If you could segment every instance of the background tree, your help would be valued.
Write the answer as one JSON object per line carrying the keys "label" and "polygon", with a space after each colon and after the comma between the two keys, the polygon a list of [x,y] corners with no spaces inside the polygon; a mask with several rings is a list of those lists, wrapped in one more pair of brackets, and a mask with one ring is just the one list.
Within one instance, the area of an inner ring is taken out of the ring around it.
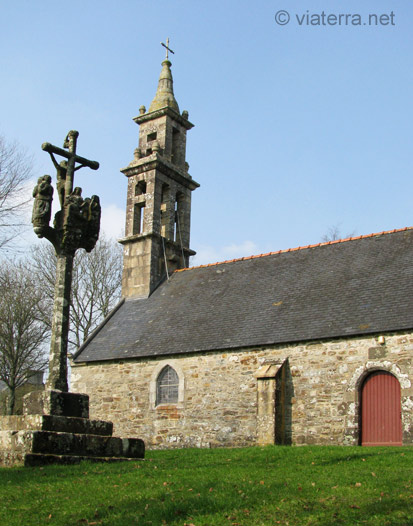
{"label": "background tree", "polygon": [[15,402],[16,390],[26,382],[32,372],[38,370],[43,370],[47,362],[44,345],[49,335],[49,327],[43,322],[48,308],[48,303],[41,285],[30,271],[28,262],[17,264],[2,262],[0,269],[0,378],[7,386],[9,393],[7,407],[7,414],[13,414]]}
{"label": "background tree", "polygon": [[321,242],[328,242],[337,240],[342,239],[346,239],[355,235],[355,231],[353,231],[347,234],[343,235],[342,235],[340,227],[338,224],[337,224],[328,228],[327,232],[321,237]]}
{"label": "background tree", "polygon": [[[122,266],[122,247],[116,241],[110,240],[101,235],[93,251],[89,253],[83,250],[77,251],[74,262],[70,316],[69,343],[71,352],[75,351],[88,337],[120,299]],[[51,244],[42,244],[34,247],[33,254],[35,273],[44,284],[45,292],[48,298],[49,305],[53,305],[56,264],[56,256]],[[45,319],[45,323],[51,327],[51,317]]]}
{"label": "background tree", "polygon": [[25,185],[31,177],[31,161],[27,156],[16,144],[8,143],[3,136],[0,136],[0,249],[2,249],[16,237],[24,223],[22,215],[31,199],[27,195],[27,188]]}

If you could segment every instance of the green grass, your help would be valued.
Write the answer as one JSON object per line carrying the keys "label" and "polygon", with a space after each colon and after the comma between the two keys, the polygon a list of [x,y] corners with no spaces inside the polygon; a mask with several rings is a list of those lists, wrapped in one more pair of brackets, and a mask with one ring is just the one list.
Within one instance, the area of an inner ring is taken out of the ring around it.
{"label": "green grass", "polygon": [[78,466],[50,466],[42,468],[0,468],[0,524],[6,526],[59,525],[96,525],[119,526],[142,525],[198,526],[301,525],[413,525],[413,448],[307,447],[269,447],[262,448],[195,450],[149,451],[145,461],[129,463],[103,464],[84,463]]}

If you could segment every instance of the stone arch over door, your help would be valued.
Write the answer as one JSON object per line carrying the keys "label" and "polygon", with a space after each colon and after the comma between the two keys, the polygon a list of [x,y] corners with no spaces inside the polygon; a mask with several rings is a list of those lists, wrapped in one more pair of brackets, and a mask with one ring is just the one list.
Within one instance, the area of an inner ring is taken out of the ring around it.
{"label": "stone arch over door", "polygon": [[361,445],[370,446],[375,446],[402,445],[401,393],[401,388],[398,379],[392,374],[387,371],[381,370],[376,370],[367,375],[363,381],[361,387],[360,397],[361,401],[360,424],[360,441]]}

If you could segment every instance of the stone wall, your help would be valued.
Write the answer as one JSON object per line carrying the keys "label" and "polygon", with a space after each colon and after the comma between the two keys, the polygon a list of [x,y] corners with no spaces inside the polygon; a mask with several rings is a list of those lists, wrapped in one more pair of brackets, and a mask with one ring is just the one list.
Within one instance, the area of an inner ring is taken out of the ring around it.
{"label": "stone wall", "polygon": [[[16,389],[16,394],[14,412],[15,415],[21,415],[23,411],[23,396],[30,392],[35,391],[44,390],[44,384],[36,384],[27,382],[20,387]],[[4,389],[4,391],[0,392],[0,415],[6,415],[7,411],[7,405],[9,393],[8,389]]]}
{"label": "stone wall", "polygon": [[[75,365],[72,370],[72,391],[90,394],[90,417],[114,421],[114,434],[142,437],[149,448],[239,446],[272,443],[357,445],[359,438],[359,391],[364,378],[372,371],[379,369],[389,371],[397,377],[401,385],[403,444],[413,444],[413,397],[412,378],[413,334],[395,334],[386,336],[382,344],[375,336],[261,348],[157,358]],[[179,399],[177,404],[156,406],[155,389],[157,375],[167,363],[173,367],[179,376]]]}

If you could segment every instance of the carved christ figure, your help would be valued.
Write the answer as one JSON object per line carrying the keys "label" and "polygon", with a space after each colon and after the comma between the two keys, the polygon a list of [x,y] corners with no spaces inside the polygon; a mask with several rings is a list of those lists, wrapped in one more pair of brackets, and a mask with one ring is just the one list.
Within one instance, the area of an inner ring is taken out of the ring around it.
{"label": "carved christ figure", "polygon": [[[67,172],[68,163],[65,159],[58,164],[52,152],[48,152],[56,169],[57,185],[57,191],[59,199],[62,209],[64,205],[65,195],[65,188]],[[80,165],[72,170],[75,171],[83,167],[84,166]]]}

